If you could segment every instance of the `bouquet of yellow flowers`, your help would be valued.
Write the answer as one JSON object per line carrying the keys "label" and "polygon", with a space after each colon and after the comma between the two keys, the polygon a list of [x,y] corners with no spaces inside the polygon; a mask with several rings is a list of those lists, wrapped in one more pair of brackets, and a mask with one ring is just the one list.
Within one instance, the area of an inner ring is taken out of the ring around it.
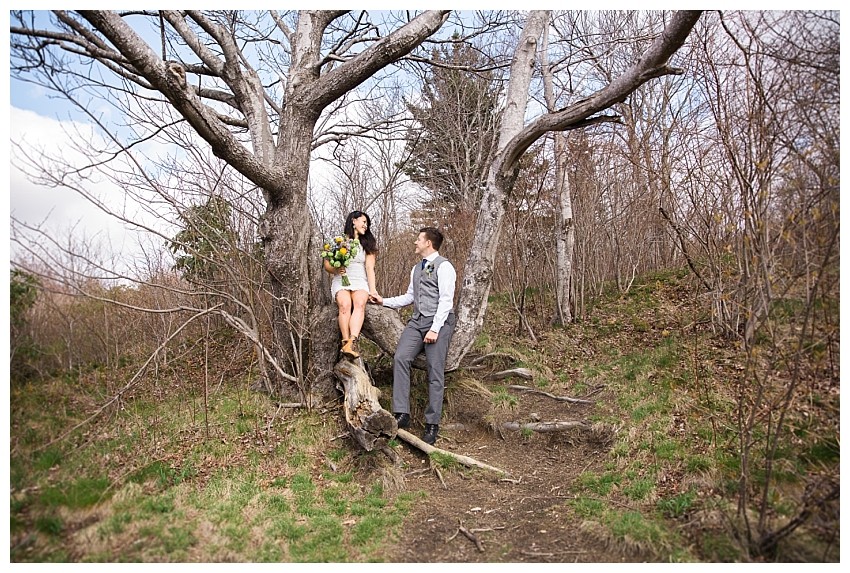
{"label": "bouquet of yellow flowers", "polygon": [[[338,268],[342,266],[347,267],[357,254],[360,247],[358,239],[350,239],[344,235],[336,235],[331,239],[325,240],[320,254],[321,258],[327,260],[333,268]],[[342,286],[350,286],[350,282],[347,275],[342,275]]]}

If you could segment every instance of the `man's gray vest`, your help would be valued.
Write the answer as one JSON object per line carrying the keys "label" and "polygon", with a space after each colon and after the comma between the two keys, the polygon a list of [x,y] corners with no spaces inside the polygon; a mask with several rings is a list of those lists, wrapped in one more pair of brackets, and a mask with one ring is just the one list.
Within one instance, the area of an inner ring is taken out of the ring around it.
{"label": "man's gray vest", "polygon": [[[415,266],[413,275],[414,317],[420,314],[424,316],[435,316],[439,300],[439,290],[437,274],[439,267],[442,263],[447,261],[446,257],[438,256],[432,261],[426,263],[425,269],[422,269],[421,263]],[[450,314],[454,311],[451,309]]]}

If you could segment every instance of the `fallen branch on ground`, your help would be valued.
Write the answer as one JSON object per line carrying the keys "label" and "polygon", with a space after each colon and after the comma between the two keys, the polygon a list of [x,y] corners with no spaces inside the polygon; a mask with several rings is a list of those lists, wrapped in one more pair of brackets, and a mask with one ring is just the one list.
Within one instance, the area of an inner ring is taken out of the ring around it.
{"label": "fallen branch on ground", "polygon": [[592,404],[594,401],[589,400],[564,396],[558,396],[541,390],[519,385],[510,385],[506,388],[523,392],[543,395],[558,401],[562,401],[571,403]]}
{"label": "fallen branch on ground", "polygon": [[460,532],[464,534],[465,536],[475,544],[479,552],[484,552],[483,544],[481,542],[478,537],[464,527],[459,523],[458,527]]}
{"label": "fallen branch on ground", "polygon": [[475,467],[492,471],[505,475],[507,475],[506,471],[500,469],[466,456],[437,448],[426,443],[409,432],[403,429],[399,429],[396,436],[427,454],[437,452],[453,458],[465,466],[470,467]]}

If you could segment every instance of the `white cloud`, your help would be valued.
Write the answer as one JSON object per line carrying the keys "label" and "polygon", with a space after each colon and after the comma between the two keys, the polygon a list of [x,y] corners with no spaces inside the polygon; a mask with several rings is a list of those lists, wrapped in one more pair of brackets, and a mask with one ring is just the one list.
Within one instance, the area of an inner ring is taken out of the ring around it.
{"label": "white cloud", "polygon": [[[136,233],[123,222],[105,212],[73,189],[59,186],[50,186],[33,181],[27,174],[34,171],[22,150],[31,150],[52,157],[60,157],[66,164],[84,166],[91,160],[75,149],[75,141],[97,142],[97,138],[91,127],[85,124],[48,118],[31,111],[10,107],[10,130],[9,139],[12,148],[10,154],[10,225],[13,218],[29,226],[36,226],[61,243],[67,243],[72,237],[77,240],[98,243],[105,258],[125,259],[130,267],[132,259],[140,254]],[[85,182],[85,191],[112,210],[134,217],[139,217],[139,209],[121,188],[105,179],[96,176]],[[21,251],[14,243],[10,243],[11,260]]]}

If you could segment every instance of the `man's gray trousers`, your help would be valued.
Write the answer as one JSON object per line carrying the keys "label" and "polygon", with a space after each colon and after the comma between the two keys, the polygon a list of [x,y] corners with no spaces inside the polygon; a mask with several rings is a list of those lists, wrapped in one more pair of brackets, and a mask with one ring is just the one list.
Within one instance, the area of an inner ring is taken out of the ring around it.
{"label": "man's gray trousers", "polygon": [[418,315],[411,318],[402,333],[394,357],[394,376],[392,406],[394,413],[410,413],[409,397],[410,393],[410,375],[412,362],[424,348],[426,356],[428,379],[428,403],[425,413],[425,424],[440,424],[445,384],[445,366],[448,349],[456,324],[456,316],[452,311],[440,330],[436,342],[428,344],[424,344],[424,336],[430,329],[434,317]]}

